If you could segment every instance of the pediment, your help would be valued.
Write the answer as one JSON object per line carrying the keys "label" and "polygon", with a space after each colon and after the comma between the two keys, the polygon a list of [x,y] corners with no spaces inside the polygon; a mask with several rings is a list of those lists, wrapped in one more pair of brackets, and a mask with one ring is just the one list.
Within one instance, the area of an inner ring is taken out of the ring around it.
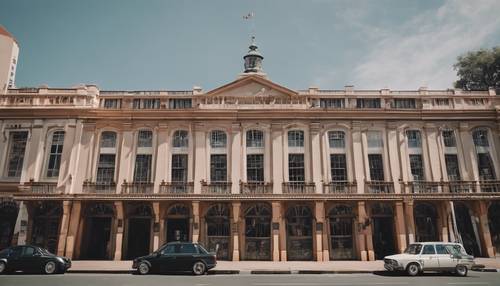
{"label": "pediment", "polygon": [[267,97],[278,98],[289,98],[298,96],[297,92],[289,89],[259,76],[249,75],[240,78],[232,82],[211,91],[206,94],[208,96],[223,97],[227,98],[244,97],[258,97],[263,98]]}

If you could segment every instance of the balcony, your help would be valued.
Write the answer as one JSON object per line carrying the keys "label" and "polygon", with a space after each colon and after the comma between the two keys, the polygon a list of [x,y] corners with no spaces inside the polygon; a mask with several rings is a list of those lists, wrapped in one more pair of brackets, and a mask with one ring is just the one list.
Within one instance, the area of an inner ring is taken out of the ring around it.
{"label": "balcony", "polygon": [[25,183],[21,186],[18,187],[21,191],[34,193],[39,194],[59,194],[63,192],[59,190],[57,190],[57,183],[53,182],[35,182],[31,179],[30,182]]}
{"label": "balcony", "polygon": [[450,181],[448,182],[443,182],[443,192],[448,193],[471,193],[476,192],[476,186],[477,186],[475,181]]}
{"label": "balcony", "polygon": [[201,181],[201,192],[204,194],[230,194],[231,192],[232,183],[230,182],[211,182],[209,183],[205,181]]}
{"label": "balcony", "polygon": [[500,181],[493,180],[489,180],[487,181],[479,181],[479,184],[481,192],[493,193],[497,193],[500,192]]}
{"label": "balcony", "polygon": [[154,185],[153,183],[145,182],[128,182],[124,181],[122,185],[122,194],[152,194],[154,189]]}
{"label": "balcony", "polygon": [[194,186],[193,182],[166,182],[162,181],[160,185],[159,192],[163,194],[189,194],[193,193]]}
{"label": "balcony", "polygon": [[315,193],[315,184],[313,183],[299,182],[284,182],[282,186],[283,186],[283,193],[286,194],[311,194]]}
{"label": "balcony", "polygon": [[272,194],[273,190],[273,183],[263,182],[240,182],[240,192],[243,194]]}
{"label": "balcony", "polygon": [[357,183],[355,182],[343,181],[331,181],[333,182],[323,184],[323,189],[325,194],[352,194],[357,193]]}
{"label": "balcony", "polygon": [[440,190],[442,186],[442,182],[422,181],[415,181],[411,182],[401,182],[402,188],[405,194],[406,193],[410,194],[429,193],[438,193]]}
{"label": "balcony", "polygon": [[394,192],[394,186],[393,182],[381,181],[366,181],[365,184],[366,189],[365,192],[371,194],[393,194]]}
{"label": "balcony", "polygon": [[85,181],[83,184],[82,192],[88,194],[112,194],[116,193],[116,183],[112,182],[93,182]]}

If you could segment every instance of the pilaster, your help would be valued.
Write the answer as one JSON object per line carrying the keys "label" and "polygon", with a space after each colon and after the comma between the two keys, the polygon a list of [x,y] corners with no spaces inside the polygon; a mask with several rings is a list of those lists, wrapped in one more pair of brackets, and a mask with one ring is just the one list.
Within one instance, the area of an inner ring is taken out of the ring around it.
{"label": "pilaster", "polygon": [[206,151],[207,153],[206,146],[205,135],[206,133],[204,124],[200,123],[195,123],[194,128],[194,146],[195,144],[194,153],[194,160],[197,164],[194,164],[194,194],[201,194],[201,181],[207,179],[207,175]]}
{"label": "pilaster", "polygon": [[408,243],[411,243],[410,244],[415,242],[415,232],[414,211],[414,204],[413,200],[408,200],[404,202],[405,215],[406,221],[406,225],[408,237]]}
{"label": "pilaster", "polygon": [[315,244],[316,256],[316,261],[321,262],[323,261],[323,244],[322,246],[323,238],[323,231],[325,224],[325,210],[324,203],[325,202],[321,201],[315,203],[315,217],[316,223],[314,241],[315,239],[314,246]]}
{"label": "pilaster", "polygon": [[396,202],[395,205],[395,209],[396,213],[395,222],[397,238],[398,253],[403,253],[407,246],[406,236],[405,225],[405,217],[403,207],[403,203],[401,202]]}
{"label": "pilaster", "polygon": [[481,242],[482,251],[483,255],[484,255],[490,258],[495,258],[495,251],[492,243],[490,230],[488,220],[488,211],[487,202],[483,201],[476,201],[475,204],[476,212],[479,218],[479,234]]}
{"label": "pilaster", "polygon": [[[356,227],[357,233],[356,237],[357,239],[357,249],[359,250],[359,254],[361,261],[365,261],[369,260],[366,238],[367,232],[367,226],[368,228],[367,222],[369,222],[366,212],[365,202],[360,200],[357,204],[358,214],[357,229]],[[372,257],[373,255],[373,248],[372,250]]]}
{"label": "pilaster", "polygon": [[123,133],[122,143],[120,151],[119,168],[115,171],[118,172],[118,178],[116,183],[117,193],[121,193],[121,186],[124,181],[131,182],[133,179],[134,145],[135,147],[134,133],[132,129],[132,124],[128,123],[124,123],[123,128],[122,135]]}
{"label": "pilaster", "polygon": [[323,193],[322,178],[322,159],[321,152],[320,127],[320,123],[314,122],[310,124],[311,146],[311,150],[312,158],[311,162],[312,172],[312,180],[315,184],[316,193]]}
{"label": "pilaster", "polygon": [[233,202],[232,205],[232,228],[231,226],[232,240],[233,250],[232,257],[232,261],[240,261],[239,240],[238,228],[240,221],[239,222],[240,215],[241,202]]}
{"label": "pilaster", "polygon": [[123,202],[119,201],[117,201],[113,204],[115,204],[116,212],[116,219],[117,221],[115,222],[116,228],[116,238],[114,256],[114,261],[118,261],[122,259],[122,257],[123,235],[124,231],[123,223],[124,219]]}
{"label": "pilaster", "polygon": [[153,202],[152,206],[153,208],[154,215],[153,230],[153,250],[157,250],[159,248],[160,244],[160,203],[158,202]]}
{"label": "pilaster", "polygon": [[283,167],[284,169],[283,160],[283,134],[282,125],[279,123],[272,123],[271,127],[272,147],[272,167],[273,189],[273,193],[278,194],[282,193],[283,173]]}
{"label": "pilaster", "polygon": [[388,125],[387,130],[387,146],[389,161],[391,177],[394,184],[394,189],[395,193],[402,193],[400,181],[401,177],[399,158],[400,150],[398,144],[398,138],[396,126],[392,125]]}
{"label": "pilaster", "polygon": [[64,256],[67,239],[69,227],[70,218],[72,203],[72,201],[64,201],[62,202],[63,206],[63,212],[61,220],[57,250],[57,255],[62,256]]}
{"label": "pilaster", "polygon": [[159,186],[162,181],[169,181],[167,176],[168,170],[168,166],[167,162],[171,162],[171,159],[168,159],[168,150],[170,143],[168,132],[168,127],[166,123],[160,123],[157,130],[158,134],[157,136],[158,140],[157,160],[156,161],[156,171],[154,185],[154,193],[159,193]]}
{"label": "pilaster", "polygon": [[359,122],[353,122],[352,139],[352,144],[353,160],[352,164],[354,165],[354,172],[355,178],[357,182],[357,189],[358,193],[364,193],[365,186],[364,182],[365,182],[364,162],[364,158],[362,145],[361,130]]}
{"label": "pilaster", "polygon": [[194,242],[198,242],[200,238],[199,239],[200,233],[200,205],[199,201],[194,201],[192,202],[193,222],[192,241]]}
{"label": "pilaster", "polygon": [[242,176],[241,177],[242,164],[243,160],[242,159],[242,129],[239,123],[232,123],[231,134],[232,138],[231,143],[231,156],[229,157],[231,161],[231,171],[230,176],[232,184],[231,189],[231,194],[236,194],[240,193],[240,183]]}
{"label": "pilaster", "polygon": [[281,209],[281,202],[277,201],[273,201],[272,204],[272,256],[272,260],[275,261],[280,261],[280,241]]}
{"label": "pilaster", "polygon": [[77,238],[81,217],[81,212],[82,206],[81,201],[74,201],[72,206],[71,211],[69,226],[68,233],[66,241],[66,249],[65,256],[71,259],[74,259],[73,255],[75,251],[75,246]]}

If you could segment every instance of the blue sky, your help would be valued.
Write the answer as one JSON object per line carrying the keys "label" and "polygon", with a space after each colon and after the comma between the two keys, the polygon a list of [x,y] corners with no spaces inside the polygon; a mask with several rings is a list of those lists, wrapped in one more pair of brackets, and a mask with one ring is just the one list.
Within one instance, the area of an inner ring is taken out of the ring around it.
{"label": "blue sky", "polygon": [[346,85],[355,85],[355,89],[416,89],[423,85],[433,89],[451,87],[456,76],[452,66],[457,56],[469,50],[500,45],[500,0],[431,0],[427,1],[393,0],[352,1],[316,0],[307,1],[285,0],[254,1],[244,0],[183,0],[0,0],[0,21],[17,39],[20,45],[20,53],[16,82],[16,86],[36,86],[44,84],[54,87],[68,87],[82,83],[96,83],[101,89],[146,90],[164,89],[175,90],[191,89],[195,84],[208,90],[234,80],[243,68],[242,56],[247,52],[251,25],[241,17],[249,12],[255,12],[254,24],[259,48],[265,58],[263,65],[270,79],[293,89],[306,89],[310,86],[318,86],[323,89],[341,89]]}

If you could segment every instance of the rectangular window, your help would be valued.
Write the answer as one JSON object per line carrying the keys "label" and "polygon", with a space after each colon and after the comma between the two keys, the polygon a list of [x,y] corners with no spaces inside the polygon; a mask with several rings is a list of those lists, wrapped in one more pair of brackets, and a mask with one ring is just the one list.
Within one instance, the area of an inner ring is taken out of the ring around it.
{"label": "rectangular window", "polygon": [[64,139],[64,135],[65,135],[64,131],[57,131],[53,133],[50,151],[48,158],[48,163],[46,176],[49,178],[54,177],[58,177],[59,173],[61,158],[63,149]]}
{"label": "rectangular window", "polygon": [[449,181],[457,181],[461,180],[460,172],[459,169],[458,158],[456,154],[445,154],[445,163]]}
{"label": "rectangular window", "polygon": [[439,99],[435,99],[435,105],[438,106],[449,106],[449,99],[445,98],[437,98]]}
{"label": "rectangular window", "polygon": [[252,155],[247,155],[247,181],[250,182],[263,182],[264,180],[264,155],[262,154],[250,154]]}
{"label": "rectangular window", "polygon": [[495,180],[495,176],[493,164],[489,153],[479,153],[477,154],[478,158],[478,162],[479,174],[481,180]]}
{"label": "rectangular window", "polygon": [[371,99],[363,98],[358,98],[356,101],[356,107],[359,108],[381,108],[381,100],[378,98]]}
{"label": "rectangular window", "polygon": [[289,154],[289,160],[288,164],[289,172],[289,181],[292,182],[304,182],[305,180],[304,158],[304,154]]}
{"label": "rectangular window", "polygon": [[411,148],[420,148],[421,146],[421,135],[420,131],[416,130],[407,130],[406,133],[407,138],[408,142],[408,147]]}
{"label": "rectangular window", "polygon": [[379,131],[368,131],[367,134],[367,144],[369,148],[379,148],[383,147],[383,142],[382,133]]}
{"label": "rectangular window", "polygon": [[227,159],[226,154],[212,154],[211,157],[211,171],[210,175],[212,183],[213,182],[226,182],[227,180]]}
{"label": "rectangular window", "polygon": [[320,101],[320,107],[323,108],[344,108],[344,104],[345,100],[343,99],[337,98],[333,99],[325,98],[321,98]]}
{"label": "rectangular window", "polygon": [[456,147],[456,141],[455,137],[454,132],[453,130],[445,130],[441,132],[443,133],[442,134],[445,147]]}
{"label": "rectangular window", "polygon": [[329,144],[330,148],[345,148],[345,133],[341,131],[329,131],[328,134]]}
{"label": "rectangular window", "polygon": [[347,181],[346,159],[346,158],[345,154],[332,154],[330,155],[331,167],[331,173],[332,181]]}
{"label": "rectangular window", "polygon": [[152,139],[153,135],[151,131],[147,130],[140,130],[138,134],[138,147],[152,147]]}
{"label": "rectangular window", "polygon": [[145,183],[147,183],[151,182],[151,173],[152,155],[148,154],[137,154],[136,157],[134,173],[134,182]]}
{"label": "rectangular window", "polygon": [[169,108],[172,109],[181,109],[192,108],[192,100],[190,99],[169,99]]}
{"label": "rectangular window", "polygon": [[141,107],[141,100],[139,99],[133,99],[133,109],[140,109]]}
{"label": "rectangular window", "polygon": [[250,130],[246,132],[246,147],[264,147],[264,134],[262,131],[258,130]]}
{"label": "rectangular window", "polygon": [[414,181],[423,181],[425,178],[423,167],[422,156],[418,154],[411,154],[413,155],[409,155],[410,167],[412,176]]}
{"label": "rectangular window", "polygon": [[97,175],[96,182],[99,183],[110,183],[114,182],[115,160],[115,154],[100,154],[99,159],[97,171]]}
{"label": "rectangular window", "polygon": [[187,182],[188,168],[188,155],[186,154],[175,154],[173,155],[172,156],[172,170],[171,181],[174,182]]}
{"label": "rectangular window", "polygon": [[381,154],[369,154],[368,156],[370,175],[370,179],[373,181],[384,181],[385,179],[383,167],[383,163],[382,156]]}
{"label": "rectangular window", "polygon": [[159,109],[160,107],[160,99],[144,99],[142,108],[145,109]]}
{"label": "rectangular window", "polygon": [[28,136],[28,131],[16,131],[14,132],[10,132],[10,136],[9,149],[7,163],[7,177],[17,178],[21,176],[24,159],[25,154],[25,150]]}
{"label": "rectangular window", "polygon": [[304,147],[304,132],[300,130],[293,130],[288,132],[288,146],[291,147]]}
{"label": "rectangular window", "polygon": [[393,106],[393,108],[400,109],[415,109],[416,107],[416,103],[415,99],[394,99]]}
{"label": "rectangular window", "polygon": [[116,109],[121,107],[121,100],[119,99],[105,99],[104,102],[104,108],[107,109]]}

